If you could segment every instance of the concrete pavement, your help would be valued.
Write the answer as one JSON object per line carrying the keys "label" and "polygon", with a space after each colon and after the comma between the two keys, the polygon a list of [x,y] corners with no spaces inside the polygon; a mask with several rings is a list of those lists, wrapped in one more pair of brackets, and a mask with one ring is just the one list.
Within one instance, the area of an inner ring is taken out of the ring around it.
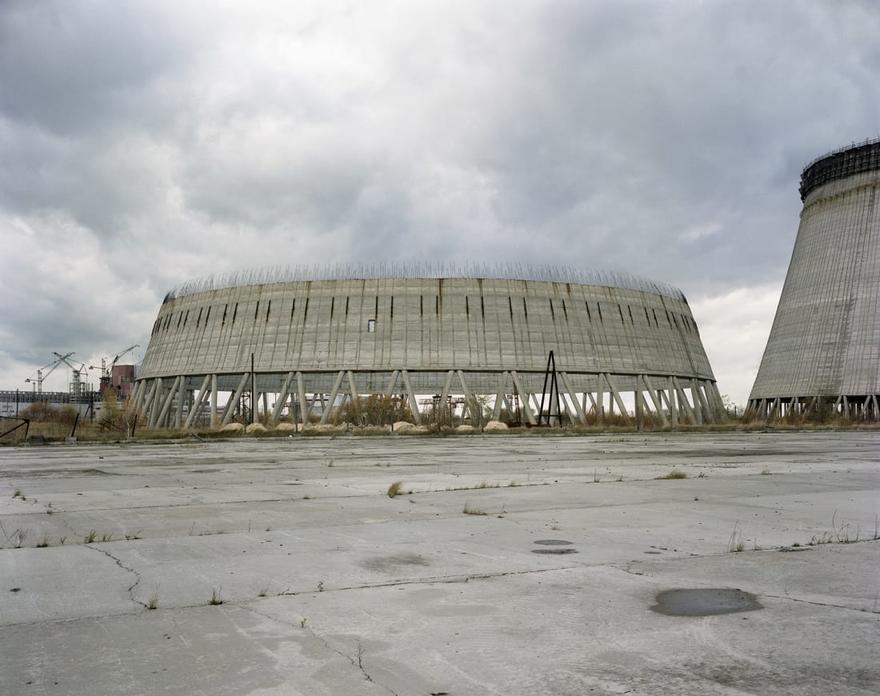
{"label": "concrete pavement", "polygon": [[[874,541],[880,509],[880,435],[868,432],[613,435],[586,437],[325,438],[1,449],[0,457],[0,693],[20,694],[543,694],[872,694],[880,691],[874,648],[880,638],[880,541]],[[713,616],[669,616],[652,611],[658,593],[672,588],[737,588],[755,594],[761,609]],[[386,490],[399,480],[403,494],[389,499]],[[673,470],[688,474],[685,479],[661,479]]]}

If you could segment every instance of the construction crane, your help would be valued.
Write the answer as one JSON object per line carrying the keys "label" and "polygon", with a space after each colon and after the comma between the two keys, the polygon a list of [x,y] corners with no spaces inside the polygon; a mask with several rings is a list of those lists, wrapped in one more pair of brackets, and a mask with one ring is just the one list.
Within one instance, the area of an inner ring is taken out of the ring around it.
{"label": "construction crane", "polygon": [[138,343],[121,350],[110,362],[108,367],[107,358],[101,358],[101,366],[100,391],[103,392],[110,384],[112,374],[112,370],[119,360],[127,354],[135,349],[140,347]]}
{"label": "construction crane", "polygon": [[42,385],[44,380],[63,362],[67,363],[67,359],[74,355],[74,352],[70,352],[63,356],[54,351],[53,354],[57,356],[54,361],[36,370],[36,380],[30,377],[25,379],[25,383],[36,383],[36,393],[42,394]]}
{"label": "construction crane", "polygon": [[79,397],[83,395],[86,390],[87,383],[82,381],[82,373],[88,368],[83,362],[79,368],[67,358],[75,353],[69,353],[63,356],[56,352],[52,352],[58,357],[60,361],[65,363],[72,371],[72,379],[70,383],[70,394],[75,397]]}

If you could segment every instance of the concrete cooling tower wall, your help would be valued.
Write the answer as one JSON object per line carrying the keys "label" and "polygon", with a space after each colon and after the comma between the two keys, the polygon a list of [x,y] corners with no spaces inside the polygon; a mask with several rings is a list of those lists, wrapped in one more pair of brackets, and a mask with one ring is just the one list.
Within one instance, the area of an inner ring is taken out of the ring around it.
{"label": "concrete cooling tower wall", "polygon": [[687,301],[677,289],[628,276],[570,272],[549,274],[520,269],[519,278],[488,274],[433,278],[424,273],[371,276],[358,268],[332,273],[283,273],[192,282],[169,294],[159,312],[139,375],[136,399],[152,426],[230,422],[243,394],[253,394],[252,403],[274,404],[269,417],[326,421],[346,399],[373,394],[402,395],[418,422],[431,401],[445,403],[451,395],[488,402],[495,413],[516,407],[525,422],[536,423],[549,351],[554,351],[563,415],[581,423],[616,412],[618,418],[648,414],[661,423],[712,422],[724,416],[714,377]]}
{"label": "concrete cooling tower wall", "polygon": [[822,410],[850,417],[878,420],[880,387],[880,141],[871,141],[820,157],[803,171],[800,189],[803,206],[797,238],[772,329],[750,397],[749,410],[760,418]]}

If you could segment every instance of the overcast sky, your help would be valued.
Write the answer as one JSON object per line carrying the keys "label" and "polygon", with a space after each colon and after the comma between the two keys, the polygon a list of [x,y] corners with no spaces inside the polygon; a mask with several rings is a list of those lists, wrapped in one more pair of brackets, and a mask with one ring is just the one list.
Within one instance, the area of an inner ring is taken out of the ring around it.
{"label": "overcast sky", "polygon": [[[18,388],[58,350],[92,364],[136,342],[144,346],[165,291],[188,278],[241,268],[286,263],[445,259],[553,263],[625,271],[677,285],[689,299],[722,392],[745,402],[767,337],[798,227],[798,177],[805,163],[831,149],[880,134],[880,3],[837,0],[804,2],[588,1],[289,2],[81,1],[2,0],[0,9],[0,388]],[[63,388],[68,375],[59,370],[45,388]]]}

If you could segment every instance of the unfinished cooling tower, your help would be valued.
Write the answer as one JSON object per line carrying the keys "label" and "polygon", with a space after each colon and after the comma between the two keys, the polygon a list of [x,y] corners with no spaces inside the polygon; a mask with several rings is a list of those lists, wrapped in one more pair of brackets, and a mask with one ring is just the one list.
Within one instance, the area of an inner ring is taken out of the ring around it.
{"label": "unfinished cooling tower", "polygon": [[847,417],[877,420],[880,389],[880,140],[873,140],[822,156],[803,169],[800,190],[803,206],[797,238],[772,329],[750,397],[749,408],[754,415],[765,418],[789,414],[834,413]]}
{"label": "unfinished cooling tower", "polygon": [[251,394],[254,407],[276,405],[268,415],[273,421],[283,417],[305,423],[317,417],[326,422],[334,405],[363,396],[381,394],[405,397],[416,422],[433,400],[444,404],[451,395],[468,402],[487,396],[497,418],[501,409],[518,411],[527,424],[539,420],[549,351],[554,353],[563,410],[573,422],[601,421],[609,412],[625,420],[643,414],[662,424],[713,422],[723,417],[723,406],[689,306],[679,289],[627,275],[556,268],[395,266],[287,270],[234,275],[191,282],[169,293],[158,313],[138,379],[136,401],[152,427],[229,422],[243,394]]}

